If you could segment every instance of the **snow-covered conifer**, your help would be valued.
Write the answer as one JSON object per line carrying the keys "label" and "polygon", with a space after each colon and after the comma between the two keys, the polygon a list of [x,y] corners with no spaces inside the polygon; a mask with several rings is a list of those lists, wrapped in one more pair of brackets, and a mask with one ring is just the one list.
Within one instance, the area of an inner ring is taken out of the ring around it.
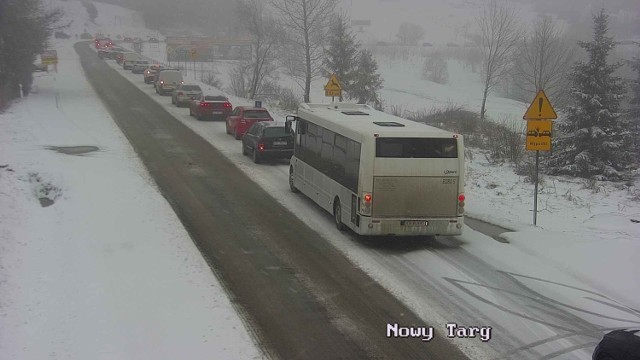
{"label": "snow-covered conifer", "polygon": [[565,117],[556,123],[556,127],[560,134],[555,137],[554,153],[549,162],[549,171],[553,174],[564,174],[602,180],[612,180],[621,179],[633,163],[633,157],[627,141],[630,135],[628,123],[620,111],[620,103],[625,93],[625,89],[621,78],[613,75],[622,63],[607,64],[607,57],[616,44],[612,36],[607,36],[608,15],[602,10],[594,16],[594,32],[592,42],[579,42],[579,46],[588,53],[588,62],[576,62],[571,75],[572,83],[571,93],[572,105],[567,107]]}

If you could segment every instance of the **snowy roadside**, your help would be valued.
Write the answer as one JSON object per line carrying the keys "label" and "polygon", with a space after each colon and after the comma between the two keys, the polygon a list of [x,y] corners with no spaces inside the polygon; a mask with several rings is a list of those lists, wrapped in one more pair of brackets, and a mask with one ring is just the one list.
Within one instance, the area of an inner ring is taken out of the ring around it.
{"label": "snowy roadside", "polygon": [[[515,230],[502,236],[514,246],[518,248],[524,257],[534,255],[560,271],[565,272],[630,307],[640,308],[640,284],[635,277],[640,271],[640,266],[636,260],[640,254],[640,225],[630,220],[640,220],[640,206],[638,181],[630,186],[622,184],[600,183],[592,189],[587,188],[583,180],[558,177],[545,177],[539,195],[537,228],[532,225],[533,203],[533,185],[525,181],[523,177],[516,175],[510,166],[490,164],[481,151],[473,149],[473,158],[468,159],[466,176],[467,216]],[[186,110],[171,110],[181,121],[206,138],[226,155],[238,151],[236,145],[220,139],[212,141],[214,129],[218,124],[196,124],[183,116]],[[251,101],[226,94],[221,90],[190,78],[187,82],[201,85],[206,94],[221,94],[229,97],[234,106],[251,105]],[[160,49],[149,49],[144,55],[161,62]],[[268,110],[275,114],[278,121],[283,121],[286,112],[267,105]],[[135,83],[139,83],[139,76],[127,73],[123,74]],[[282,170],[282,184],[286,184],[286,170]],[[160,103],[164,104],[167,100],[151,95]],[[462,91],[461,96],[466,99],[467,94]],[[412,101],[412,96],[408,96],[406,101]]]}
{"label": "snowy roadside", "polygon": [[[259,359],[263,356],[220,284],[170,207],[157,189],[135,153],[85,79],[77,55],[69,42],[57,48],[60,57],[59,73],[36,74],[35,92],[0,115],[0,324],[0,359],[105,359],[124,358],[147,359],[206,358],[231,359]],[[99,150],[79,155],[69,155],[51,150],[47,146],[95,146]]]}

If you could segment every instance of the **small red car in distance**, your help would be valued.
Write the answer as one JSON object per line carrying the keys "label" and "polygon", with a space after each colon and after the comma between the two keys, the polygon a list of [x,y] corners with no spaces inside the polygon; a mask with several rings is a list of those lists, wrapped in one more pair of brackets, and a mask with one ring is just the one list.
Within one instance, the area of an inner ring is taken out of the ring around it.
{"label": "small red car in distance", "polygon": [[264,108],[259,108],[247,106],[238,106],[228,115],[226,122],[226,130],[227,134],[232,134],[238,141],[254,123],[261,121],[274,121],[269,112]]}
{"label": "small red car in distance", "polygon": [[114,44],[110,38],[96,38],[95,43],[95,48],[98,49],[113,47]]}
{"label": "small red car in distance", "polygon": [[232,112],[232,105],[225,96],[211,96],[207,95],[193,100],[190,103],[190,115],[195,117],[199,120],[208,117],[215,119],[216,117],[224,119]]}

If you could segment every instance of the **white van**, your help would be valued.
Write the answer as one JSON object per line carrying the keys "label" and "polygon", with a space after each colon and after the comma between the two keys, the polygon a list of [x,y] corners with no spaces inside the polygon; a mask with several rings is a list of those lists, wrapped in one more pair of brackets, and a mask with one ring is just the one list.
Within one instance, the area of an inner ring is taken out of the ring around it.
{"label": "white van", "polygon": [[170,93],[184,83],[181,71],[177,70],[164,70],[159,73],[158,78],[156,84],[156,93],[162,95]]}

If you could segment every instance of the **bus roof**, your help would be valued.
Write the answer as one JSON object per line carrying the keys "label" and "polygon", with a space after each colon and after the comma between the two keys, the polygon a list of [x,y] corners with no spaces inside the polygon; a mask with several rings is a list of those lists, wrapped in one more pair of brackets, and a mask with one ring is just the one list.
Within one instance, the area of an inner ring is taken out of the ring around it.
{"label": "bus roof", "polygon": [[413,121],[402,118],[376,110],[370,106],[365,104],[340,103],[326,104],[316,104],[302,103],[298,110],[298,116],[304,119],[353,138],[357,135],[362,136],[372,136],[378,134],[384,137],[452,137],[454,133]]}

